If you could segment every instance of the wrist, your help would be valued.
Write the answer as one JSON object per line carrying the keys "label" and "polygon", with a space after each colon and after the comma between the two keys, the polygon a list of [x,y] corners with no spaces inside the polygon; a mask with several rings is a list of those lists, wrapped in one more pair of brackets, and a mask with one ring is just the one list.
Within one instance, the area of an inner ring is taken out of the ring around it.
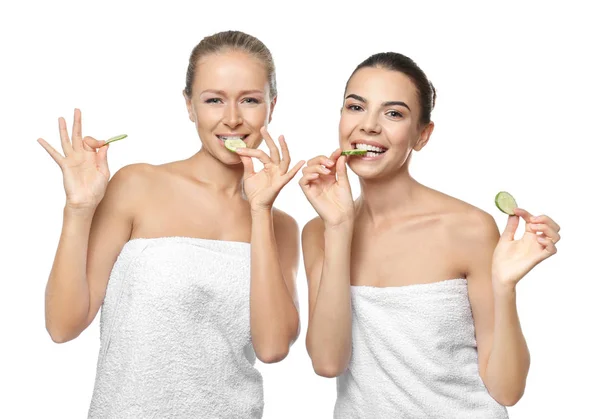
{"label": "wrist", "polygon": [[495,297],[507,297],[514,296],[516,292],[516,283],[498,280],[492,277],[492,282],[493,292]]}
{"label": "wrist", "polygon": [[251,213],[252,217],[259,216],[267,215],[271,215],[272,211],[272,206],[260,205],[256,205],[258,206],[251,206]]}

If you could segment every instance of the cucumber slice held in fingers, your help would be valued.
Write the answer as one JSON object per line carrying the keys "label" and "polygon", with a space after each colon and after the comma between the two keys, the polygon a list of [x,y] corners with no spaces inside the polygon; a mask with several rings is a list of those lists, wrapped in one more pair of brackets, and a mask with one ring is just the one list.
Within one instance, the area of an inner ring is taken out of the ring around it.
{"label": "cucumber slice held in fingers", "polygon": [[341,155],[351,156],[354,155],[358,155],[363,156],[361,155],[366,155],[367,151],[368,150],[351,149],[353,150],[348,150],[342,151]]}
{"label": "cucumber slice held in fingers", "polygon": [[224,143],[225,147],[229,150],[233,152],[235,152],[237,148],[246,148],[247,146],[245,142],[243,140],[239,139],[228,139],[224,141]]}
{"label": "cucumber slice held in fingers", "polygon": [[113,142],[121,140],[127,137],[129,135],[125,134],[121,134],[123,135],[120,135],[112,137],[105,142],[101,147],[105,146]]}
{"label": "cucumber slice held in fingers", "polygon": [[509,192],[502,191],[496,194],[495,203],[498,209],[504,213],[510,215],[514,215],[514,209],[518,207],[516,201],[513,196]]}

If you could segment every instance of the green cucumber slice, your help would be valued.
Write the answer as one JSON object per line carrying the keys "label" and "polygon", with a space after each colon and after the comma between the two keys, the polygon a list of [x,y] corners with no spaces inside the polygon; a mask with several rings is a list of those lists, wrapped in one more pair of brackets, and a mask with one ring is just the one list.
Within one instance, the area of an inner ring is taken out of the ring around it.
{"label": "green cucumber slice", "polygon": [[353,150],[348,150],[342,151],[341,155],[351,156],[354,155],[366,155],[367,151],[368,150],[364,150],[352,149]]}
{"label": "green cucumber slice", "polygon": [[102,147],[113,142],[121,140],[127,137],[129,135],[125,134],[121,134],[123,135],[120,135],[112,137],[105,142],[106,143],[101,146]]}
{"label": "green cucumber slice", "polygon": [[514,215],[514,209],[518,207],[516,201],[513,196],[509,193],[504,191],[500,191],[495,197],[495,203],[498,209],[506,214],[510,215]]}
{"label": "green cucumber slice", "polygon": [[246,144],[243,140],[239,139],[228,139],[224,141],[224,143],[225,147],[229,150],[233,152],[235,152],[237,148],[247,148]]}

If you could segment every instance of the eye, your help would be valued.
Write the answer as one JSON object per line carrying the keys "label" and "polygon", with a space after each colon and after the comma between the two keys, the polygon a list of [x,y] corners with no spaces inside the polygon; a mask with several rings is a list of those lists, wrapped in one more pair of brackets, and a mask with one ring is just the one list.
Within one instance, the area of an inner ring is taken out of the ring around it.
{"label": "eye", "polygon": [[393,118],[401,118],[404,116],[401,113],[395,110],[390,110],[385,114]]}
{"label": "eye", "polygon": [[351,111],[355,111],[357,112],[363,110],[361,109],[363,108],[358,105],[354,104],[350,104],[346,106],[347,109]]}
{"label": "eye", "polygon": [[246,98],[241,102],[248,103],[257,104],[261,102],[258,99],[254,98]]}
{"label": "eye", "polygon": [[205,100],[205,103],[210,103],[208,104],[217,103],[222,103],[222,100],[219,98],[209,98]]}

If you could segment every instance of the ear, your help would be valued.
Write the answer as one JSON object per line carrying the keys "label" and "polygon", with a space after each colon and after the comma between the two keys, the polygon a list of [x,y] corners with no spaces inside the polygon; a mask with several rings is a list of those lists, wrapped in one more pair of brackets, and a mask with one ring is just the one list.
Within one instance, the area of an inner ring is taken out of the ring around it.
{"label": "ear", "polygon": [[268,123],[270,123],[272,119],[273,112],[277,101],[277,96],[275,96],[271,101],[270,105],[270,109]]}
{"label": "ear", "polygon": [[427,144],[432,133],[434,128],[434,124],[433,122],[429,122],[426,126],[421,129],[421,132],[418,140],[413,148],[415,151],[419,151]]}
{"label": "ear", "polygon": [[193,107],[191,101],[191,100],[186,93],[184,89],[182,92],[185,100],[188,113],[188,118],[189,116],[190,121],[195,123],[195,114],[193,111]]}

